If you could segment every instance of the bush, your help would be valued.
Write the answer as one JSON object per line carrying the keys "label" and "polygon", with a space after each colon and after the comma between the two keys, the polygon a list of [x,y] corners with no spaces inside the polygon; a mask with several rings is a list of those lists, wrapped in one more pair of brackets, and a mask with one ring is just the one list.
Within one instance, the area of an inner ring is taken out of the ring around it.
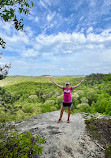
{"label": "bush", "polygon": [[84,105],[84,107],[89,105],[86,103],[80,103],[82,104],[78,104],[77,107],[78,108],[82,108]]}
{"label": "bush", "polygon": [[60,105],[61,104],[63,99],[63,95],[61,95],[57,97],[57,103]]}
{"label": "bush", "polygon": [[81,100],[81,103],[87,103],[88,105],[88,99],[85,97],[83,97],[79,100]]}
{"label": "bush", "polygon": [[79,98],[83,97],[84,95],[84,91],[82,90],[77,90],[76,92],[79,96]]}
{"label": "bush", "polygon": [[30,99],[37,99],[39,97],[36,95],[31,95],[27,98]]}
{"label": "bush", "polygon": [[[33,137],[32,133],[29,131],[25,133],[19,134],[18,135],[18,131],[15,128],[15,127],[11,125],[12,126],[6,127],[4,124],[2,127],[1,125],[0,135],[1,139],[0,144],[0,157],[7,158],[13,158],[11,157],[15,158],[19,157],[20,158],[32,158],[34,156],[41,155],[43,150],[41,146],[39,145],[42,144],[45,142],[45,137],[41,138],[40,135],[39,135],[35,137]],[[9,131],[13,129],[14,129],[13,131]]]}
{"label": "bush", "polygon": [[58,109],[54,106],[51,106],[50,110],[51,108],[51,111],[56,111]]}
{"label": "bush", "polygon": [[95,95],[95,90],[91,88],[88,88],[85,95],[86,95],[88,100],[88,104],[91,105],[91,104],[94,100],[96,102],[97,101],[97,97]]}
{"label": "bush", "polygon": [[72,96],[72,100],[74,104],[75,104],[79,97],[80,96],[76,93],[73,93]]}
{"label": "bush", "polygon": [[105,158],[111,158],[111,144],[109,145],[108,146],[105,150]]}
{"label": "bush", "polygon": [[55,92],[54,96],[56,99],[59,95],[60,96],[59,92]]}
{"label": "bush", "polygon": [[29,104],[26,104],[28,105],[24,105],[22,108],[22,111],[25,113],[30,113],[34,112],[34,106]]}
{"label": "bush", "polygon": [[48,100],[44,102],[44,105],[54,105],[55,103],[55,101],[53,100]]}
{"label": "bush", "polygon": [[82,103],[77,105],[77,109],[79,109],[79,111],[83,112],[87,112],[85,113],[90,112],[91,112],[91,107],[86,103]]}
{"label": "bush", "polygon": [[96,107],[96,111],[100,113],[102,113],[106,111],[106,108],[108,104],[108,100],[105,98],[102,99],[97,101],[95,105]]}
{"label": "bush", "polygon": [[[63,91],[54,85],[54,84],[42,77],[8,77],[7,79],[8,83],[7,84],[4,88],[0,88],[0,102],[2,103],[0,109],[0,121],[5,120],[10,121],[16,119],[18,120],[20,117],[20,120],[28,118],[42,112],[49,112],[56,109],[60,109],[62,105],[63,93]],[[72,106],[72,110],[77,111],[84,110],[83,107],[77,109],[76,106],[79,104],[87,103],[87,98],[89,106],[84,107],[84,108],[89,109],[90,112],[99,113],[106,115],[110,115],[111,117],[111,98],[110,100],[111,92],[111,85],[110,81],[111,74],[92,74],[84,81],[82,85],[72,91],[72,101],[74,106]],[[78,84],[82,78],[82,77],[69,76],[66,76],[62,77],[54,77],[54,81],[63,86],[65,82],[68,81],[72,84],[70,85]],[[22,109],[21,110],[20,105],[22,105]]]}

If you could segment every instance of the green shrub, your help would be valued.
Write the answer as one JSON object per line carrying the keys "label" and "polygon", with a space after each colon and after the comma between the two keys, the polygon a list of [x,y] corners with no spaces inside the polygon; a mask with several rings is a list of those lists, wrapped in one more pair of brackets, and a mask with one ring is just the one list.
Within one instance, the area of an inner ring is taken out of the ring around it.
{"label": "green shrub", "polygon": [[60,105],[61,104],[63,99],[63,95],[61,95],[57,97],[57,103]]}
{"label": "green shrub", "polygon": [[[43,150],[43,148],[39,145],[42,144],[45,142],[45,137],[41,138],[40,135],[39,135],[35,137],[33,137],[32,133],[29,131],[25,133],[19,134],[17,130],[16,130],[14,126],[8,126],[10,127],[2,126],[0,129],[0,139],[1,137],[0,144],[0,157],[7,158],[18,158],[16,157],[23,158],[32,158],[34,156],[41,155]],[[14,129],[12,132],[13,127]],[[11,132],[8,132],[9,131]]]}
{"label": "green shrub", "polygon": [[80,99],[81,103],[88,103],[88,99],[85,97],[83,97]]}
{"label": "green shrub", "polygon": [[72,101],[74,105],[76,105],[78,100],[79,96],[77,93],[73,93],[72,96]]}
{"label": "green shrub", "polygon": [[108,104],[108,100],[105,98],[102,99],[97,101],[95,105],[96,105],[96,111],[101,113],[105,112]]}
{"label": "green shrub", "polygon": [[84,91],[82,90],[77,90],[76,92],[79,96],[79,98],[82,98],[84,95]]}
{"label": "green shrub", "polygon": [[88,104],[91,105],[93,101],[96,102],[97,101],[97,97],[95,95],[95,89],[89,88],[87,88],[86,94],[84,95],[86,95],[88,100]]}
{"label": "green shrub", "polygon": [[110,146],[109,144],[105,150],[105,158],[111,158],[111,143]]}
{"label": "green shrub", "polygon": [[82,103],[77,105],[77,109],[79,109],[79,111],[83,112],[87,112],[85,113],[90,112],[91,112],[91,107],[86,103]]}
{"label": "green shrub", "polygon": [[22,111],[25,113],[30,113],[34,112],[34,106],[29,104],[26,104],[28,105],[24,105],[22,108]]}
{"label": "green shrub", "polygon": [[55,103],[55,101],[53,100],[46,100],[44,103],[44,105],[54,105]]}
{"label": "green shrub", "polygon": [[[28,77],[24,76],[18,77],[13,76],[5,79],[0,82],[4,82],[4,83],[0,85],[5,85],[4,89],[0,87],[0,102],[2,103],[0,109],[0,120],[10,121],[14,119],[25,119],[37,114],[37,113],[44,112],[49,112],[56,108],[58,110],[61,108],[62,104],[63,95],[63,91],[57,87],[51,82],[43,77]],[[110,81],[111,74],[93,74],[86,77],[86,81],[82,82],[84,83],[72,91],[72,98],[73,104],[74,106],[72,108],[73,112],[78,111],[78,112],[85,111],[107,115],[111,116],[111,98],[110,100],[111,92],[111,79]],[[69,86],[73,86],[79,83],[82,78],[83,77],[77,76],[66,76],[62,77],[54,77],[54,81],[61,85],[65,86],[65,82],[68,81],[72,84]],[[76,106],[85,103],[87,104],[87,98],[89,106],[78,108],[78,110]]]}
{"label": "green shrub", "polygon": [[51,111],[56,111],[58,109],[54,106],[51,106],[50,110],[51,108]]}

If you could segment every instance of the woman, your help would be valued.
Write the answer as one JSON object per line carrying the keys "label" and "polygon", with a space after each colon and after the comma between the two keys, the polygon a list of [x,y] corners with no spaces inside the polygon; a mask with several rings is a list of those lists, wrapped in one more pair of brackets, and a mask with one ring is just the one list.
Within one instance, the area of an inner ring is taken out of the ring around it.
{"label": "woman", "polygon": [[69,106],[68,107],[68,116],[67,123],[70,123],[70,119],[69,121],[71,111],[72,101],[71,95],[71,91],[80,85],[81,85],[81,83],[86,79],[82,79],[80,83],[74,86],[70,87],[69,88],[70,83],[68,82],[65,83],[66,87],[61,86],[56,83],[52,80],[51,76],[45,76],[49,78],[50,78],[51,81],[57,86],[62,89],[63,89],[63,100],[61,109],[60,116],[59,120],[57,122],[59,123],[61,121],[63,113],[65,109],[65,107]]}

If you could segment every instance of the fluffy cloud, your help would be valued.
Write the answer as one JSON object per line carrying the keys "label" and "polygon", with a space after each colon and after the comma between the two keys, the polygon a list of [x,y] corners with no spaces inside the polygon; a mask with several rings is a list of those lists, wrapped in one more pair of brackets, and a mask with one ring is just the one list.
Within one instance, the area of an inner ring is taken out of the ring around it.
{"label": "fluffy cloud", "polygon": [[11,36],[8,36],[4,34],[1,34],[4,39],[7,43],[7,48],[6,50],[14,52],[20,52],[20,56],[21,55],[25,57],[36,57],[39,53],[42,57],[42,54],[47,56],[51,54],[56,55],[58,54],[61,55],[65,53],[66,54],[72,54],[86,52],[90,52],[97,51],[98,48],[100,52],[101,50],[105,52],[109,47],[110,49],[111,35],[111,29],[107,29],[102,31],[100,34],[96,34],[92,32],[91,33],[92,28],[89,28],[87,32],[86,37],[83,33],[79,32],[67,33],[63,33],[59,32],[58,34],[54,35],[53,34],[51,35],[41,34],[37,36],[32,36],[35,34],[34,33],[30,27],[26,27],[26,29],[25,30],[27,31],[26,35],[25,33],[20,31],[16,33]]}
{"label": "fluffy cloud", "polygon": [[20,54],[24,57],[34,57],[38,55],[39,53],[33,49],[28,49],[26,50],[25,50]]}
{"label": "fluffy cloud", "polygon": [[[13,66],[10,72],[10,74],[11,74],[17,70],[15,69],[20,69],[19,73],[24,74],[36,75],[39,74],[41,75],[45,73],[45,74],[49,74],[49,73],[54,75],[58,74],[59,75],[70,74],[87,74],[91,72],[104,72],[102,73],[110,72],[110,68],[111,54],[110,50],[105,46],[106,42],[111,42],[111,37],[110,30],[104,30],[101,34],[97,35],[93,33],[88,33],[86,36],[82,33],[77,33],[73,32],[72,34],[64,33],[60,33],[56,35],[49,35],[41,34],[36,37],[33,39],[30,38],[30,35],[25,35],[27,40],[29,41],[31,39],[32,42],[29,42],[30,48],[26,48],[27,42],[24,40],[22,40],[22,45],[24,45],[24,49],[19,54],[19,59],[18,57],[13,60],[8,59],[12,64]],[[15,35],[14,37],[13,35],[11,41],[15,42],[18,46],[19,44],[20,40],[14,40]],[[15,51],[15,48],[11,50]],[[20,52],[21,49],[17,51]],[[21,37],[21,33],[19,36]],[[24,38],[24,34],[22,34],[23,36]],[[16,42],[18,41],[18,45]],[[67,67],[66,65],[67,62]]]}
{"label": "fluffy cloud", "polygon": [[111,0],[105,0],[100,1],[96,0],[78,0],[75,6],[75,1],[63,1],[55,0],[57,1],[45,0],[40,0],[38,1],[34,0],[34,7],[31,11],[31,15],[25,19],[25,27],[26,33],[21,31],[17,31],[13,29],[10,23],[0,24],[0,35],[7,43],[6,48],[3,52],[3,62],[12,62],[12,67],[9,74],[18,74],[30,75],[51,74],[55,75],[74,74],[87,74],[93,72],[109,72],[111,67],[111,33],[110,14],[110,10]]}
{"label": "fluffy cloud", "polygon": [[52,20],[56,13],[54,12],[55,13],[51,13],[47,15],[47,21],[50,22]]}

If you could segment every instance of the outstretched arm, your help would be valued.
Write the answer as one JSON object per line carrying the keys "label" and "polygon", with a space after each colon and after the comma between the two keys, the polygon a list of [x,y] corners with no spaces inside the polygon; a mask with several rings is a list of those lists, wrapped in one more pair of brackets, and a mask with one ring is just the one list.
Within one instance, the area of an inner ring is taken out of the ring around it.
{"label": "outstretched arm", "polygon": [[81,82],[74,86],[72,86],[72,89],[74,89],[79,86],[81,85],[81,83],[86,79],[82,79]]}
{"label": "outstretched arm", "polygon": [[56,83],[50,78],[51,81],[57,86],[62,89],[63,89],[63,86],[61,86]]}
{"label": "outstretched arm", "polygon": [[47,76],[48,79],[49,77],[51,81],[58,87],[62,89],[63,89],[63,86],[61,86],[56,83],[52,80],[51,76]]}

